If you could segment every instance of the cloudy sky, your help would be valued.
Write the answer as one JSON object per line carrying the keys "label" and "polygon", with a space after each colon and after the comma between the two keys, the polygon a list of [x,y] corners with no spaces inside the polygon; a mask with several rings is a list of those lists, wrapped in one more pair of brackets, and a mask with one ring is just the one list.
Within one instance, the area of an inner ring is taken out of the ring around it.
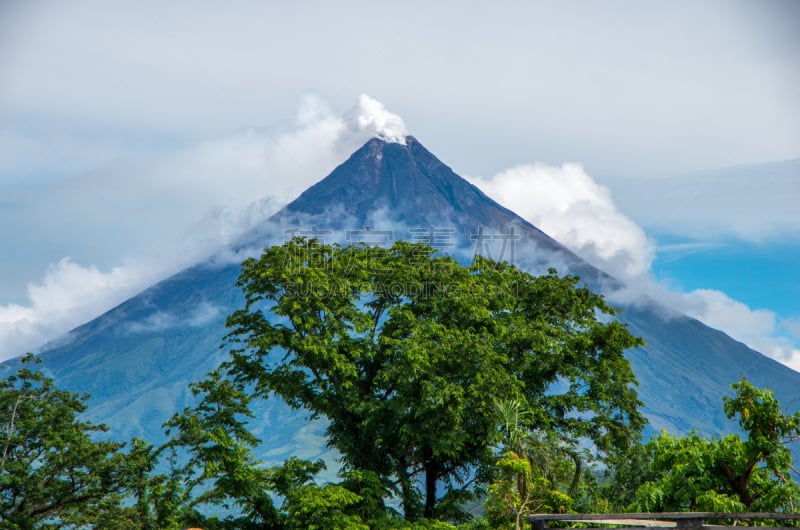
{"label": "cloudy sky", "polygon": [[152,283],[208,254],[288,201],[324,175],[376,130],[405,128],[456,171],[593,262],[626,279],[633,290],[649,294],[800,370],[800,133],[800,32],[800,2],[775,1],[439,2],[200,2],[16,1],[0,2],[0,359],[24,352],[90,319]]}

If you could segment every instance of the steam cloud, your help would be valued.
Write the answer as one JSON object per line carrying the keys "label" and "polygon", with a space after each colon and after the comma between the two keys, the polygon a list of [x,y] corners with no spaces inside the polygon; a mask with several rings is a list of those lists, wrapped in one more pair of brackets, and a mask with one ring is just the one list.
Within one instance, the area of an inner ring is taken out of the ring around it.
{"label": "steam cloud", "polygon": [[405,138],[407,134],[404,122],[400,116],[387,111],[382,103],[366,95],[362,94],[358,99],[356,107],[344,117],[356,131],[366,131],[388,142],[406,144]]}

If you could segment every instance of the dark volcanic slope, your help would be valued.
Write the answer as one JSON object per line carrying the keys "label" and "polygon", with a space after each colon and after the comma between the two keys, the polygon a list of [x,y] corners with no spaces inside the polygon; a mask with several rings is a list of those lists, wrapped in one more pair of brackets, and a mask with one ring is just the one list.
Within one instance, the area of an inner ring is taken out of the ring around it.
{"label": "dark volcanic slope", "polygon": [[[595,283],[613,280],[582,260],[568,249],[533,225],[493,200],[438,159],[412,136],[407,136],[405,145],[385,142],[377,138],[372,139],[354,153],[327,177],[308,189],[273,218],[282,225],[334,230],[334,238],[342,232],[374,225],[376,217],[385,224],[388,220],[395,229],[394,238],[411,238],[410,228],[453,229],[453,243],[456,248],[475,247],[479,231],[494,235],[514,233],[520,235],[519,246],[536,250],[538,263],[556,263]],[[493,257],[499,257],[500,244],[496,242]]]}
{"label": "dark volcanic slope", "polygon": [[432,154],[413,137],[408,136],[406,145],[385,142],[376,138],[369,141],[324,179],[311,187],[286,207],[286,211],[317,215],[322,214],[333,205],[344,205],[344,209],[357,222],[366,222],[371,214],[381,207],[402,214],[406,222],[413,223],[424,223],[433,215],[448,213],[457,218],[466,217],[471,223],[499,227],[513,223],[522,224],[538,233],[541,241],[555,248],[564,249],[561,245],[515,214],[489,198],[477,188],[459,176]]}
{"label": "dark volcanic slope", "polygon": [[[43,352],[46,367],[62,386],[92,393],[92,417],[110,424],[121,436],[138,435],[155,441],[167,416],[188,404],[187,384],[202,377],[224,354],[218,347],[225,332],[224,317],[242,304],[242,298],[234,284],[239,269],[237,264],[216,264],[213,260],[191,268],[161,282],[71,333],[69,342]],[[453,229],[454,246],[467,247],[482,227],[494,234],[507,233],[513,225],[519,237],[519,265],[550,263],[578,274],[595,287],[619,284],[583,261],[540,230],[492,200],[456,174],[410,136],[404,145],[372,139],[329,175],[275,215],[270,223],[244,237],[237,247],[264,246],[282,238],[281,229],[317,226],[337,232],[368,227],[377,217],[396,224],[395,239],[410,237],[409,227]],[[642,304],[623,308],[623,318],[648,346],[629,353],[653,427],[683,432],[693,428],[712,435],[733,428],[723,415],[721,397],[729,391],[729,384],[744,376],[759,385],[772,387],[783,402],[797,405],[800,392],[800,375],[695,320],[681,315],[666,316],[666,310],[644,300]],[[292,453],[308,457],[320,454],[323,443],[317,428],[307,426],[304,416],[273,401],[260,410],[256,432],[264,441],[265,460],[279,460]]]}

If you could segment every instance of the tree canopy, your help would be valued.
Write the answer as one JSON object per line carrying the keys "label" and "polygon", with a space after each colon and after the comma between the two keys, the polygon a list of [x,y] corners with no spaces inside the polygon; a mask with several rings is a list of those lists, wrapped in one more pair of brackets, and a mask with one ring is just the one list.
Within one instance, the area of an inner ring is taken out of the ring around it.
{"label": "tree canopy", "polygon": [[48,527],[48,521],[77,521],[121,488],[120,470],[123,466],[119,451],[123,444],[105,441],[94,441],[93,436],[106,430],[106,426],[93,424],[78,417],[86,408],[86,396],[59,389],[41,371],[33,370],[28,366],[38,361],[30,354],[22,360],[22,369],[0,382],[0,527],[22,529]]}
{"label": "tree canopy", "polygon": [[245,292],[245,307],[229,316],[231,359],[224,367],[233,379],[259,397],[279,396],[292,406],[326,419],[329,444],[341,453],[346,469],[369,471],[381,478],[388,492],[399,492],[406,518],[457,516],[456,508],[478,481],[479,470],[492,459],[500,422],[495,401],[518,399],[532,412],[532,427],[570,440],[590,440],[600,453],[623,449],[636,439],[645,421],[640,412],[633,371],[622,353],[643,343],[612,317],[616,314],[601,296],[578,284],[578,278],[551,273],[537,278],[510,265],[478,257],[467,267],[425,245],[399,242],[388,248],[359,245],[342,247],[299,238],[265,250],[259,259],[245,260],[238,284]]}
{"label": "tree canopy", "polygon": [[724,398],[724,410],[729,419],[737,419],[744,436],[732,434],[719,438],[706,438],[695,432],[685,437],[677,437],[664,432],[650,440],[645,447],[649,458],[641,475],[648,478],[637,490],[635,508],[651,511],[669,510],[732,511],[796,511],[800,500],[800,489],[790,475],[794,470],[788,443],[800,438],[800,412],[790,415],[784,414],[778,401],[771,390],[758,388],[743,379],[732,385],[736,396]]}
{"label": "tree canopy", "polygon": [[[614,319],[615,311],[572,276],[532,276],[508,264],[479,258],[467,266],[424,245],[399,242],[390,248],[328,245],[297,238],[245,262],[238,282],[245,294],[245,306],[228,317],[231,357],[191,389],[198,400],[165,423],[167,442],[157,447],[136,438],[127,445],[107,440],[106,427],[82,420],[88,396],[59,389],[25,357],[19,370],[0,382],[0,527],[14,529],[75,528],[209,529],[370,528],[417,530],[437,528],[523,528],[525,515],[533,511],[612,510],[795,511],[800,496],[787,443],[800,438],[800,412],[785,415],[773,393],[742,380],[732,385],[736,395],[724,399],[724,411],[744,433],[715,438],[662,434],[641,445],[640,432],[644,422],[625,350],[642,344]],[[318,477],[326,464],[293,458],[271,468],[257,460],[251,400],[277,398],[326,422],[328,443],[342,458],[338,482],[322,483]],[[600,459],[612,478],[603,482],[591,461]],[[481,505],[484,518],[469,521],[465,508]]]}

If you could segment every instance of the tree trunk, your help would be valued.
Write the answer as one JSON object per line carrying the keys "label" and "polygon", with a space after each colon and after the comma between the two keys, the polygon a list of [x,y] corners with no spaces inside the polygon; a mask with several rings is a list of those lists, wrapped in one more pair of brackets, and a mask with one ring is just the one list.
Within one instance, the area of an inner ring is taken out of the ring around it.
{"label": "tree trunk", "polygon": [[755,498],[749,487],[750,476],[757,461],[752,459],[748,464],[743,472],[740,476],[734,476],[733,472],[729,466],[724,462],[717,462],[717,465],[721,470],[728,481],[730,486],[735,490],[740,500],[748,511]]}
{"label": "tree trunk", "polygon": [[434,518],[437,496],[438,462],[433,458],[432,451],[428,448],[423,448],[423,454],[424,462],[423,467],[425,475],[425,502],[423,514],[424,518]]}

